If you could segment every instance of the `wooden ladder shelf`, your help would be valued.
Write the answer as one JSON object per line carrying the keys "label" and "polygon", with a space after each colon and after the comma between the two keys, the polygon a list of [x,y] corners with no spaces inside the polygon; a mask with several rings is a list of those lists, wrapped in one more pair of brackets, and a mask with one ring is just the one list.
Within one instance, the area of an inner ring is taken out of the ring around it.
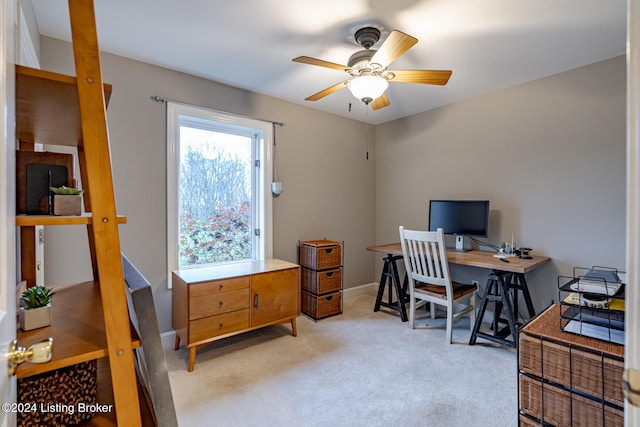
{"label": "wooden ladder shelf", "polygon": [[[118,425],[141,426],[141,416],[133,349],[140,346],[140,341],[131,326],[126,294],[118,226],[126,220],[117,215],[111,165],[106,113],[106,105],[111,86],[103,84],[93,0],[69,0],[69,10],[76,74],[75,78],[45,71],[16,66],[16,123],[18,141],[28,143],[77,145],[84,195],[85,215],[78,217],[16,216],[16,224],[21,227],[21,235],[33,238],[35,225],[53,225],[82,224],[87,228],[94,278],[93,282],[78,284],[60,291],[54,303],[54,317],[52,326],[35,331],[17,333],[22,345],[28,345],[43,337],[54,336],[54,356],[51,362],[41,365],[25,364],[18,369],[18,378],[24,377],[108,356],[116,419],[109,421]],[[30,249],[23,239],[22,270],[36,271],[33,258],[28,255]],[[77,322],[82,314],[76,314],[76,323],[88,323],[81,326],[71,324],[74,316],[64,316],[63,310],[87,310],[86,322]]]}

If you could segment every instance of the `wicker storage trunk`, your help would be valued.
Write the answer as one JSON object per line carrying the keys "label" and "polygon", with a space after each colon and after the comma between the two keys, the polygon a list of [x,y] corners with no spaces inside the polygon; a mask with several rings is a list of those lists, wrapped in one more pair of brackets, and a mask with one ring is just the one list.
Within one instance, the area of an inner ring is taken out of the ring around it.
{"label": "wicker storage trunk", "polygon": [[299,250],[299,263],[303,267],[301,281],[302,293],[301,312],[315,320],[342,313],[342,258],[343,242],[328,240],[300,241]]}
{"label": "wicker storage trunk", "polygon": [[560,305],[555,304],[525,326],[519,336],[518,360],[519,378],[519,408],[521,425],[590,426],[624,426],[624,400],[621,381],[624,364],[624,346],[561,331],[558,326]]}

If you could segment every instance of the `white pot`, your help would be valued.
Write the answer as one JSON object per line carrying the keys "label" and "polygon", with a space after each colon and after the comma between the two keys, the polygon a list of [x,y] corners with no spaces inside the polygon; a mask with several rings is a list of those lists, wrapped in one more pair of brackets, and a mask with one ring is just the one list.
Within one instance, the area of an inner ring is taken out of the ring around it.
{"label": "white pot", "polygon": [[32,309],[27,309],[24,307],[19,308],[19,322],[21,330],[27,331],[51,325],[52,317],[52,308],[50,304],[46,306]]}
{"label": "white pot", "polygon": [[81,215],[82,197],[81,195],[54,195],[53,206],[53,211],[54,215],[68,216],[75,215]]}

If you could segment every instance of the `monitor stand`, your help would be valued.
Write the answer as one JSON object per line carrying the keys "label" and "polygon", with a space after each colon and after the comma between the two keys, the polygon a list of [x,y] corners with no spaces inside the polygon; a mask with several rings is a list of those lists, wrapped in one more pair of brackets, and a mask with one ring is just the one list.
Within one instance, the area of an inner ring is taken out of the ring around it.
{"label": "monitor stand", "polygon": [[470,251],[470,249],[465,249],[464,246],[464,235],[455,235],[455,239],[456,243],[455,247],[455,251],[463,252]]}

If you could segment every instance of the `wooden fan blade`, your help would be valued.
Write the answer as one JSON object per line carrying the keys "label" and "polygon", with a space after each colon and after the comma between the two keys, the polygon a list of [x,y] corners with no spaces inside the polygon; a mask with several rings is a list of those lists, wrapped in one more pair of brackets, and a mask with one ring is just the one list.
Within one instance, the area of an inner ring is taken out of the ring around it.
{"label": "wooden fan blade", "polygon": [[383,69],[391,63],[407,51],[419,41],[416,38],[396,30],[394,30],[389,35],[382,45],[370,60],[370,63],[374,63],[379,64]]}
{"label": "wooden fan blade", "polygon": [[447,84],[452,73],[452,70],[389,70],[389,73],[395,74],[391,81],[396,82],[403,82],[424,84],[443,85]]}
{"label": "wooden fan blade", "polygon": [[373,110],[377,110],[386,107],[390,105],[389,99],[387,97],[385,93],[382,94],[382,95],[370,103],[371,106]]}
{"label": "wooden fan blade", "polygon": [[351,69],[349,66],[343,65],[331,62],[310,57],[306,56],[301,56],[296,58],[291,61],[302,63],[319,66],[327,68],[335,69],[341,71],[347,71]]}
{"label": "wooden fan blade", "polygon": [[310,101],[315,101],[320,99],[341,89],[347,86],[348,81],[344,81],[342,82],[337,84],[323,90],[306,98],[305,99],[305,100]]}

